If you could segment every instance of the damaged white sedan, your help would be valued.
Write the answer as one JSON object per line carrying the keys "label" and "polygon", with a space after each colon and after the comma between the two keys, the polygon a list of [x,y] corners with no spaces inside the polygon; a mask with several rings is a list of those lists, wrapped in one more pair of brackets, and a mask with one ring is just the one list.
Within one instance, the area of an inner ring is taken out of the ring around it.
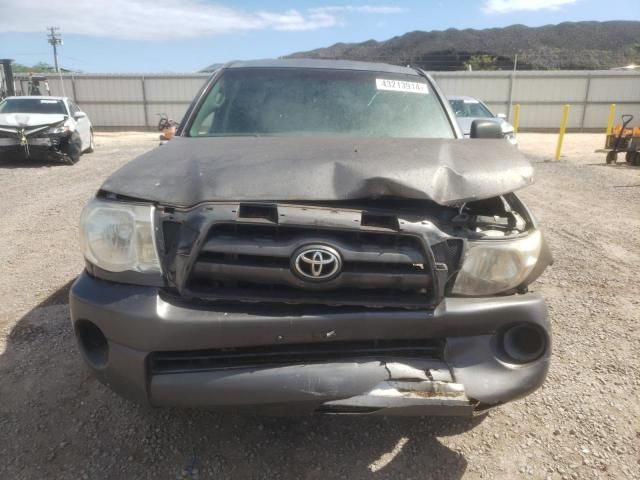
{"label": "damaged white sedan", "polygon": [[87,115],[72,101],[66,97],[40,96],[26,96],[24,97],[8,97],[0,103],[0,159],[19,158],[61,162],[67,164],[75,164],[83,153],[91,153],[94,149],[94,145],[92,124]]}

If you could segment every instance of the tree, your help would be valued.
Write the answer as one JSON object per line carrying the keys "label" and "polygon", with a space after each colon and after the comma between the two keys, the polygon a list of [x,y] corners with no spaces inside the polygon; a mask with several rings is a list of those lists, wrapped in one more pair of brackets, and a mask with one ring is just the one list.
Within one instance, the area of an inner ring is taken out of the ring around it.
{"label": "tree", "polygon": [[14,72],[19,73],[49,73],[55,71],[53,67],[45,62],[39,62],[32,66],[29,66],[17,63],[13,65]]}
{"label": "tree", "polygon": [[477,70],[497,70],[497,59],[495,56],[484,54],[481,55],[474,55],[469,58],[464,64],[466,69]]}

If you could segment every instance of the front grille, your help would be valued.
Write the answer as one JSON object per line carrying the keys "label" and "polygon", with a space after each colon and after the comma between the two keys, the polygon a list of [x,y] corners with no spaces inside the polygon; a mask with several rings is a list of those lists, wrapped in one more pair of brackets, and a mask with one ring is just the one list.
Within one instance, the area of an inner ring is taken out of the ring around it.
{"label": "front grille", "polygon": [[441,359],[444,343],[436,339],[418,340],[387,340],[327,342],[323,343],[259,346],[224,349],[178,352],[153,352],[148,358],[151,375],[205,371],[234,368],[264,367],[275,365],[291,365],[373,358],[377,359],[416,358],[428,358]]}
{"label": "front grille", "polygon": [[[425,308],[433,299],[431,268],[423,242],[419,237],[395,232],[376,232],[356,230],[343,230],[263,224],[227,223],[214,225],[210,230],[187,277],[183,291],[196,299],[335,305],[355,305],[375,307]],[[322,245],[336,249],[342,260],[342,270],[335,278],[320,282],[310,281],[295,274],[291,266],[291,260],[295,253],[308,245]]]}

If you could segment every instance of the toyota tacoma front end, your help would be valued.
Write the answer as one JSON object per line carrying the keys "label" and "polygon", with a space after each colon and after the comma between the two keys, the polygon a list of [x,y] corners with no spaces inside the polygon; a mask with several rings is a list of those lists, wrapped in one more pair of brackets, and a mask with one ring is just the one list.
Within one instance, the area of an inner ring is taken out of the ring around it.
{"label": "toyota tacoma front end", "polygon": [[[503,140],[463,138],[436,85],[424,73],[406,68],[348,62],[276,61],[232,64],[218,71],[195,99],[176,139],[128,164],[109,178],[83,211],[80,237],[87,266],[70,291],[72,320],[83,357],[99,379],[127,398],[155,406],[231,408],[279,413],[306,412],[421,415],[469,415],[527,395],[543,384],[549,365],[551,337],[544,300],[527,289],[552,260],[534,217],[513,192],[532,182],[531,164]],[[386,112],[387,119],[367,116]]]}

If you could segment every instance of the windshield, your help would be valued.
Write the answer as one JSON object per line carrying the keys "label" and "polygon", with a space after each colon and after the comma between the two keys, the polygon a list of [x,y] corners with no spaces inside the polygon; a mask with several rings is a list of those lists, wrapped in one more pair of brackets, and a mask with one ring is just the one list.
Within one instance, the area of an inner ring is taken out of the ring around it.
{"label": "windshield", "polygon": [[307,69],[239,68],[226,70],[209,92],[189,130],[190,136],[337,136],[411,138],[454,138],[453,130],[438,99],[425,80],[418,76],[364,71]]}
{"label": "windshield", "polygon": [[449,100],[450,103],[457,117],[480,118],[494,118],[494,116],[480,101],[473,99],[460,99],[458,100]]}
{"label": "windshield", "polygon": [[9,113],[21,113],[44,114],[67,114],[65,106],[62,100],[46,99],[19,98],[17,99],[7,99],[0,104],[0,113],[6,114]]}

